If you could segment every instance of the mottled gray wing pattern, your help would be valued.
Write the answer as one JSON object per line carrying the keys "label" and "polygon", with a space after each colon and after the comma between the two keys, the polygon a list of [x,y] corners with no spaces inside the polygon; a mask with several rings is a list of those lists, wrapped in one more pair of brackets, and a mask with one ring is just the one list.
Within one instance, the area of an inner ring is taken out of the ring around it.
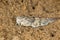
{"label": "mottled gray wing pattern", "polygon": [[36,18],[30,17],[23,16],[25,17],[22,16],[20,16],[16,18],[16,22],[18,25],[29,26],[36,27],[48,25],[50,23],[54,22],[55,20],[56,19],[50,18],[40,18],[34,17]]}

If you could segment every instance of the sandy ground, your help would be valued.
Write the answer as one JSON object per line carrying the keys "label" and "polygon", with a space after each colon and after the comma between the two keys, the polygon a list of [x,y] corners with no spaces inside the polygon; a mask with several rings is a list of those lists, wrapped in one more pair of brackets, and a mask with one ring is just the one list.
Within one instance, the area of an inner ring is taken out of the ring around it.
{"label": "sandy ground", "polygon": [[27,16],[40,17],[47,17],[60,18],[60,0],[0,0],[0,40],[60,40],[60,19],[55,21],[54,23],[48,25],[43,27],[39,27],[35,28],[22,26],[17,25],[15,21],[17,21],[14,19],[18,16],[23,16],[21,15]]}

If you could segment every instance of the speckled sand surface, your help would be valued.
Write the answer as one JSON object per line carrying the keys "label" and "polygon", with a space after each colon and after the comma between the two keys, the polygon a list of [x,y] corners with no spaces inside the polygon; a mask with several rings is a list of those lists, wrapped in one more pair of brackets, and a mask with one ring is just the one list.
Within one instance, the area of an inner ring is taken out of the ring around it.
{"label": "speckled sand surface", "polygon": [[60,40],[60,19],[59,19],[53,23],[50,24],[46,26],[34,28],[30,27],[20,26],[16,24],[16,22],[15,18],[18,16],[23,16],[21,15],[27,16],[40,17],[47,17],[60,18],[60,0],[0,0],[0,40]]}

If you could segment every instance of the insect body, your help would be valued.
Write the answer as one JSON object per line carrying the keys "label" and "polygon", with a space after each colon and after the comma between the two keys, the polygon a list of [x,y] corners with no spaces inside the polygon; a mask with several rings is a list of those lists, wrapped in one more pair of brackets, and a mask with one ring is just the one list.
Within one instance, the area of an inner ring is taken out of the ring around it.
{"label": "insect body", "polygon": [[54,22],[54,19],[52,18],[37,18],[36,16],[36,18],[23,16],[20,16],[16,18],[16,22],[18,25],[29,26],[36,27],[48,25],[50,23]]}

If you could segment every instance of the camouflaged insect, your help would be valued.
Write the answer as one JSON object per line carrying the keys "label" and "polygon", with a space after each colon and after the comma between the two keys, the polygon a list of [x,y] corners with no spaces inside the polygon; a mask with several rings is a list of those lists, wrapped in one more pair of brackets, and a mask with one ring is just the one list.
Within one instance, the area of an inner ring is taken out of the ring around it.
{"label": "camouflaged insect", "polygon": [[16,18],[16,22],[18,25],[29,26],[36,27],[48,25],[50,23],[54,22],[56,20],[52,18],[37,18],[36,16],[36,18],[23,16],[20,16]]}

